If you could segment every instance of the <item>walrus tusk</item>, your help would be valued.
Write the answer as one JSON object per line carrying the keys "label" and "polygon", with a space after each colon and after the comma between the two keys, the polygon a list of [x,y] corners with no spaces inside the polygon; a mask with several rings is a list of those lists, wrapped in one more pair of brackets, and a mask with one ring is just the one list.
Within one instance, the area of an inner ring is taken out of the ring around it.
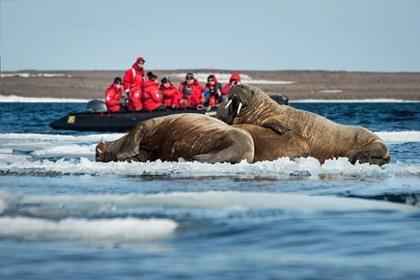
{"label": "walrus tusk", "polygon": [[98,153],[102,153],[102,150],[98,148],[97,151]]}
{"label": "walrus tusk", "polygon": [[231,98],[227,104],[226,103],[225,109],[227,109],[230,105],[232,103],[232,99]]}
{"label": "walrus tusk", "polygon": [[242,103],[240,102],[237,110],[237,114],[239,114],[242,106]]}

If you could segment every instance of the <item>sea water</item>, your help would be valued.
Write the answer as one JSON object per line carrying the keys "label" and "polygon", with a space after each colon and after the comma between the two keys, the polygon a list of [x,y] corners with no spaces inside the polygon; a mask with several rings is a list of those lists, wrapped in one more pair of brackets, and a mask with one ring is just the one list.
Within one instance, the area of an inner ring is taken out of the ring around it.
{"label": "sea water", "polygon": [[296,103],[291,106],[317,113],[339,123],[365,126],[379,135],[390,148],[391,162],[383,167],[360,164],[351,165],[345,158],[329,160],[322,166],[315,158],[301,158],[293,161],[287,158],[252,164],[203,164],[194,162],[98,163],[94,161],[95,146],[101,139],[112,140],[123,135],[114,133],[55,131],[48,127],[48,123],[72,111],[82,111],[85,104],[33,103],[2,103],[0,107],[0,279],[278,279],[420,279],[420,103]]}

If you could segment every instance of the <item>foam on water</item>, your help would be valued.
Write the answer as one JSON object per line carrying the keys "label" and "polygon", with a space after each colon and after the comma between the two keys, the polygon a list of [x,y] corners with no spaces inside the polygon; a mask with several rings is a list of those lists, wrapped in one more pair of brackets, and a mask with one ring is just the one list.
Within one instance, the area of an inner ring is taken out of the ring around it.
{"label": "foam on water", "polygon": [[74,219],[70,218],[56,221],[35,218],[19,217],[0,217],[0,238],[15,238],[27,240],[58,240],[97,241],[131,242],[145,240],[165,238],[170,236],[177,227],[177,223],[168,219],[139,219],[133,218],[111,219]]}

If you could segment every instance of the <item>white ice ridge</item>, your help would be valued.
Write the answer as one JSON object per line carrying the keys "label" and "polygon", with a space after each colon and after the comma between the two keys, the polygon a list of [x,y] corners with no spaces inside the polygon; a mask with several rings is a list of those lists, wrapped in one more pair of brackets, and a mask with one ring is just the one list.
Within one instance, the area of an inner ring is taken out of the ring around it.
{"label": "white ice ridge", "polygon": [[264,161],[251,164],[244,162],[238,164],[222,163],[211,164],[194,162],[163,162],[159,160],[151,162],[111,162],[107,163],[97,162],[83,157],[78,161],[64,158],[56,161],[47,159],[34,161],[25,157],[8,160],[7,156],[0,161],[0,174],[41,175],[59,174],[66,175],[94,175],[98,176],[107,175],[140,177],[145,176],[168,176],[172,178],[195,178],[212,176],[213,177],[230,177],[234,176],[267,177],[303,176],[316,178],[327,175],[361,178],[379,178],[420,176],[420,164],[403,164],[398,162],[394,164],[388,164],[381,167],[374,165],[356,163],[352,165],[347,158],[342,158],[327,160],[322,166],[316,158],[301,158],[294,160],[287,158],[281,158],[274,161]]}
{"label": "white ice ridge", "polygon": [[12,95],[4,96],[6,95],[0,95],[0,103],[86,103],[90,100],[88,99],[64,98],[60,98],[40,97],[27,97]]}
{"label": "white ice ridge", "polygon": [[0,237],[24,239],[27,240],[62,240],[93,241],[132,242],[145,240],[167,238],[173,233],[177,226],[175,221],[167,219],[148,219],[126,218],[102,219],[74,219],[70,218],[57,221],[53,221],[44,219],[21,217],[0,217]]}
{"label": "white ice ridge", "polygon": [[73,207],[77,205],[81,207],[99,208],[104,205],[112,205],[116,209],[131,209],[134,207],[150,207],[154,208],[159,207],[165,209],[169,208],[220,209],[238,211],[254,209],[280,209],[304,212],[327,211],[349,211],[372,210],[381,210],[412,211],[419,212],[420,208],[409,205],[389,202],[355,198],[350,198],[331,196],[313,196],[305,194],[257,192],[219,191],[206,191],[204,192],[181,192],[150,194],[108,195],[89,195],[27,196],[22,199],[22,204],[35,205],[44,209],[51,209],[55,207]]}
{"label": "white ice ridge", "polygon": [[381,99],[309,99],[289,100],[290,104],[297,103],[420,103],[420,100],[414,100],[394,99],[383,98]]}
{"label": "white ice ridge", "polygon": [[26,78],[35,77],[44,77],[48,78],[57,77],[62,77],[66,76],[71,79],[71,75],[66,75],[62,73],[34,73],[16,72],[10,72],[8,73],[1,73],[0,76],[1,78],[16,77]]}
{"label": "white ice ridge", "polygon": [[[111,141],[117,139],[126,134],[120,133],[92,134],[82,135],[71,135],[49,134],[16,133],[4,133],[0,135],[0,141],[5,140],[9,141],[30,142],[35,141],[58,142],[69,142],[76,143],[97,142],[103,140],[107,141]],[[396,142],[400,143],[409,142],[420,142],[420,131],[377,131],[376,134],[380,137],[386,142]]]}
{"label": "white ice ridge", "polygon": [[49,134],[44,134],[22,133],[4,133],[0,135],[0,141],[4,140],[11,141],[16,141],[23,142],[21,141],[30,142],[35,141],[58,142],[71,142],[76,143],[93,142],[97,142],[102,140],[109,141],[115,140],[124,135],[125,134],[119,133],[98,134],[78,135],[71,135]]}
{"label": "white ice ridge", "polygon": [[382,132],[375,132],[378,136],[388,144],[406,143],[411,142],[420,142],[420,131],[394,131],[386,132],[388,131],[384,131]]}
{"label": "white ice ridge", "polygon": [[[249,76],[241,73],[240,75],[241,77],[241,81],[242,83],[253,84],[291,84],[296,83],[293,81],[289,81],[267,80],[259,80],[253,79]],[[214,74],[217,78],[220,83],[226,83],[229,81],[231,74],[221,73],[195,73],[194,75],[197,80],[204,83],[207,82],[207,78],[210,74]],[[186,75],[186,73],[178,73],[174,74],[170,74],[169,76],[175,77],[178,79],[184,80]]]}
{"label": "white ice ridge", "polygon": [[95,154],[95,150],[96,144],[88,145],[79,145],[73,144],[71,145],[59,145],[54,147],[48,148],[48,147],[33,151],[32,155],[40,156],[61,155],[91,155]]}

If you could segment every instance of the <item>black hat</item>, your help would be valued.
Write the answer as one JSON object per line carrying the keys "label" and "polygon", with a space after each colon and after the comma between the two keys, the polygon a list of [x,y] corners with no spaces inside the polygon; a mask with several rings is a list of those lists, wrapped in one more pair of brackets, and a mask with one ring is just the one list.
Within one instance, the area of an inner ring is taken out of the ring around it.
{"label": "black hat", "polygon": [[167,83],[171,83],[170,79],[168,78],[170,77],[165,77],[161,79],[161,82],[162,84]]}
{"label": "black hat", "polygon": [[188,72],[186,75],[186,79],[185,77],[186,80],[190,78],[190,79],[194,79],[194,74],[192,72]]}

